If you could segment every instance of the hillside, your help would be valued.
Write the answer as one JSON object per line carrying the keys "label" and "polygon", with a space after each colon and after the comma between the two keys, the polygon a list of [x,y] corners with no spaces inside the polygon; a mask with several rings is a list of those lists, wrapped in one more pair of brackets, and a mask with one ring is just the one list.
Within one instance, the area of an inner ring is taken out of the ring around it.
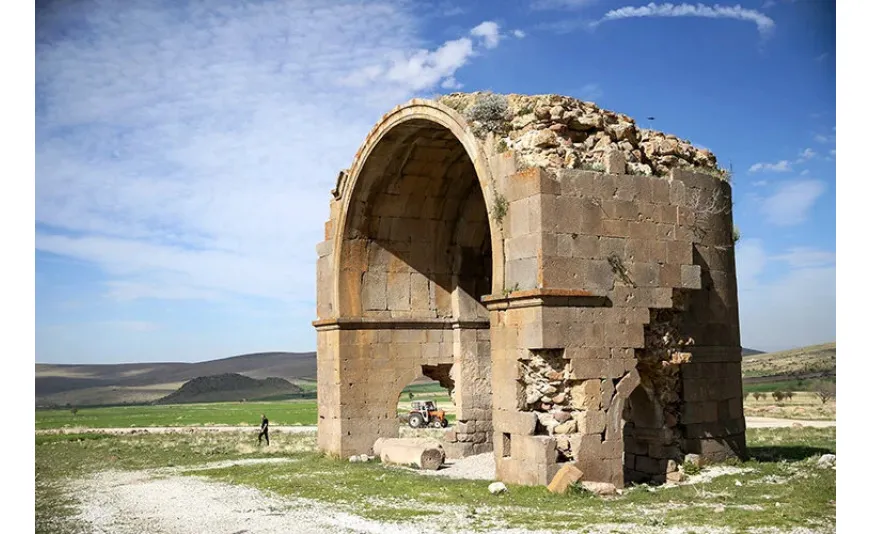
{"label": "hillside", "polygon": [[828,343],[784,351],[747,356],[743,358],[742,366],[744,379],[744,384],[755,384],[795,380],[833,379],[836,375],[836,343]]}
{"label": "hillside", "polygon": [[263,379],[257,379],[234,373],[226,373],[218,375],[199,377],[193,379],[183,384],[179,389],[157,401],[160,404],[173,404],[211,402],[220,402],[267,399],[286,395],[302,393],[303,389],[282,378],[270,377]]}
{"label": "hillside", "polygon": [[316,381],[316,356],[314,352],[301,353],[272,352],[249,354],[195,363],[170,362],[164,363],[107,364],[78,365],[36,364],[35,396],[37,405],[64,405],[68,403],[79,406],[150,402],[166,396],[179,388],[183,383],[198,377],[235,373],[252,378],[263,379],[270,377],[277,377],[296,383]]}

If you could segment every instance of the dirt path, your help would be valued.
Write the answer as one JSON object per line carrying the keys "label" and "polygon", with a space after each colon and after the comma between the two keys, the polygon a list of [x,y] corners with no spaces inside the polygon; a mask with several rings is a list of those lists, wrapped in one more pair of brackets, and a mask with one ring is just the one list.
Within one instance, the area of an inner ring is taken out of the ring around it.
{"label": "dirt path", "polygon": [[[166,534],[254,534],[419,533],[430,533],[436,530],[406,524],[402,526],[368,520],[311,500],[282,498],[265,494],[254,488],[230,485],[193,476],[170,475],[164,470],[126,472],[104,471],[78,482],[75,494],[81,496],[80,512],[77,518],[89,524],[94,534],[139,534],[143,532]],[[232,462],[222,462],[211,467],[225,467]]]}
{"label": "dirt path", "polygon": [[[370,520],[356,515],[344,505],[299,498],[284,498],[249,487],[226,484],[194,475],[199,471],[230,466],[270,462],[292,462],[292,459],[275,458],[224,461],[188,468],[173,467],[139,471],[104,471],[74,482],[69,490],[80,499],[76,519],[85,523],[92,534],[138,534],[145,532],[156,534],[342,534],[434,534],[439,533],[462,534],[556,534],[550,530],[533,531],[520,528],[493,528],[473,531],[465,527],[469,511],[467,506],[439,505],[439,514],[421,520],[398,523]],[[663,532],[660,527],[648,527],[629,523],[591,525],[582,531],[586,534],[613,534],[629,530],[640,534],[658,534]],[[730,529],[713,528],[704,530],[705,534],[726,534]],[[473,509],[486,512],[485,504],[469,502]],[[667,531],[682,534],[686,529],[676,528]]]}

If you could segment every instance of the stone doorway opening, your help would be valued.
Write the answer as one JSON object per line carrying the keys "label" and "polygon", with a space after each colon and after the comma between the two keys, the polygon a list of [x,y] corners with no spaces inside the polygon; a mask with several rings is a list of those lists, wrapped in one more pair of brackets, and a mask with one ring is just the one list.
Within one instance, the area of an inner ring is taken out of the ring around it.
{"label": "stone doorway opening", "polygon": [[[421,374],[403,388],[399,395],[397,402],[397,416],[400,427],[414,427],[409,420],[414,404],[426,401],[433,401],[439,410],[443,410],[446,416],[446,420],[451,424],[455,423],[455,405],[453,401],[453,395],[455,391],[455,383],[451,374],[453,364],[422,365]],[[428,427],[435,428],[444,428],[438,425],[433,425],[426,421]]]}

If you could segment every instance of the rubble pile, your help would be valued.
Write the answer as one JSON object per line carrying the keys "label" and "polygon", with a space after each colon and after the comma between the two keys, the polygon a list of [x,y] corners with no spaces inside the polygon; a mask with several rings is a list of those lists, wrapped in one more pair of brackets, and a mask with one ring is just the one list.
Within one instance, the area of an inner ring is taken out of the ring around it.
{"label": "rubble pile", "polygon": [[454,93],[438,97],[439,102],[461,112],[479,137],[485,137],[490,131],[496,136],[497,150],[501,152],[509,150],[514,152],[521,166],[555,169],[573,169],[604,170],[604,159],[610,151],[621,151],[624,156],[630,174],[665,176],[675,167],[710,173],[728,180],[728,173],[718,167],[716,158],[710,150],[693,146],[690,142],[669,134],[638,127],[634,119],[626,115],[599,108],[596,104],[560,95],[502,95],[480,92],[470,93]]}

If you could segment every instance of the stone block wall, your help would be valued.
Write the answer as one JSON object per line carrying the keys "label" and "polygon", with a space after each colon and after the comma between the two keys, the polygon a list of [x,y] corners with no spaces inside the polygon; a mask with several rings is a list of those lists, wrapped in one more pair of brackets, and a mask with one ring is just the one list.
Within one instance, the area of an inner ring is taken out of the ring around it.
{"label": "stone block wall", "polygon": [[[516,290],[488,298],[493,340],[493,416],[499,479],[521,483],[547,484],[552,465],[573,460],[588,479],[622,485],[626,473],[659,481],[690,451],[718,459],[744,451],[736,301],[729,185],[716,177],[677,170],[665,178],[569,170],[553,172],[533,168],[508,178],[505,196],[509,200],[505,228],[505,286]],[[628,420],[629,453],[626,449],[623,425],[631,415],[629,396],[640,385],[651,394],[656,420]],[[555,453],[546,469],[534,463],[547,456],[539,452],[523,457],[533,442]],[[545,354],[551,363],[530,378],[529,366]],[[511,443],[509,455],[499,447]]]}

